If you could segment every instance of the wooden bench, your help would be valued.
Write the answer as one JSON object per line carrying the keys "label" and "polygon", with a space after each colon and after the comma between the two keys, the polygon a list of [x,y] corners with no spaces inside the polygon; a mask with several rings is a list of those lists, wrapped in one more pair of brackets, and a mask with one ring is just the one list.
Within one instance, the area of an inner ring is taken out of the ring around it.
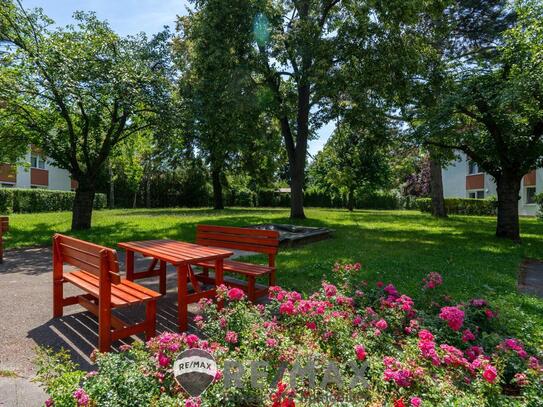
{"label": "wooden bench", "polygon": [[9,219],[7,216],[3,216],[1,217],[0,218],[0,263],[4,262],[3,261],[3,234],[9,230]]}
{"label": "wooden bench", "polygon": [[[53,317],[59,317],[63,315],[63,308],[68,305],[79,304],[87,309],[98,317],[99,352],[110,352],[111,343],[116,340],[144,332],[147,340],[155,336],[156,324],[156,301],[160,294],[133,282],[120,278],[117,254],[115,250],[63,235],[55,234],[53,240]],[[146,319],[142,322],[131,325],[112,315],[112,309],[120,307],[130,306],[136,304],[146,304]],[[63,283],[71,283],[86,292],[86,294],[64,298],[63,291]],[[68,272],[64,271],[64,264],[74,266],[76,270]]]}
{"label": "wooden bench", "polygon": [[[196,238],[196,243],[204,246],[233,249],[268,254],[268,265],[262,265],[229,260],[224,260],[223,271],[243,275],[248,279],[246,284],[225,279],[225,284],[244,289],[252,302],[259,297],[267,294],[269,286],[275,285],[275,257],[278,251],[279,243],[279,233],[275,231],[206,225],[197,225]],[[212,283],[213,279],[208,276],[209,270],[214,268],[213,262],[202,262],[195,265],[202,267],[203,272],[197,275],[198,279],[207,283]],[[268,286],[256,286],[256,278],[268,275]]]}

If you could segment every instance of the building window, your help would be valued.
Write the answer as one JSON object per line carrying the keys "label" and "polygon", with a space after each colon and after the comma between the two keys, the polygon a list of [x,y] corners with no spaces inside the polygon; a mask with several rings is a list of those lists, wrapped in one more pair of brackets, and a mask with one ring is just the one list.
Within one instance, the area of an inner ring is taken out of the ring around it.
{"label": "building window", "polygon": [[468,198],[473,199],[484,199],[485,197],[485,195],[484,190],[472,190],[468,191]]}
{"label": "building window", "polygon": [[525,188],[526,190],[526,204],[534,204],[536,203],[535,199],[536,191],[536,187],[534,186],[529,186]]}
{"label": "building window", "polygon": [[31,167],[34,168],[45,169],[45,160],[40,156],[33,153],[31,155]]}
{"label": "building window", "polygon": [[471,175],[477,174],[481,172],[477,163],[475,162],[470,160],[468,163],[468,174]]}

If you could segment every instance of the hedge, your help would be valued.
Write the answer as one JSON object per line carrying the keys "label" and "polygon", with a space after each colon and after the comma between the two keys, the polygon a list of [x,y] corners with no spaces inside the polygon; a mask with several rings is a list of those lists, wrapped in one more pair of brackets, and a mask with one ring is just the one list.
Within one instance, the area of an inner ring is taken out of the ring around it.
{"label": "hedge", "polygon": [[539,209],[537,215],[539,219],[543,220],[543,193],[539,193],[541,194],[537,194],[535,198],[536,203],[539,205]]}
{"label": "hedge", "polygon": [[[453,198],[445,198],[445,209],[448,214],[477,215],[497,215],[497,202],[495,198],[483,199]],[[432,202],[431,198],[420,198],[416,200],[417,208],[422,212],[432,213]]]}
{"label": "hedge", "polygon": [[[37,189],[0,188],[0,213],[28,213],[58,211],[72,211],[75,192]],[[104,209],[107,205],[106,194],[97,193],[95,197],[94,204],[94,209]]]}

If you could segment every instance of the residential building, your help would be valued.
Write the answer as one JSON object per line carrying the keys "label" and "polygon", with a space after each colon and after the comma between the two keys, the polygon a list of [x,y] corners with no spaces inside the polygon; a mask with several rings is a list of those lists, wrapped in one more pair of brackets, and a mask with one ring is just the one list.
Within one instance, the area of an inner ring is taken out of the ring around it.
{"label": "residential building", "polygon": [[[443,169],[443,182],[444,198],[451,198],[455,197],[484,199],[492,196],[496,196],[497,192],[496,182],[492,176],[484,172],[475,162],[470,160],[465,154],[459,153],[460,158],[455,162],[449,165]],[[534,199],[535,195],[543,192],[543,168],[540,168],[525,175],[522,180],[520,192],[519,209],[519,215],[532,216],[537,214],[538,207]]]}
{"label": "residential building", "polygon": [[53,190],[62,190],[67,191],[74,190],[77,186],[77,182],[71,179],[70,173],[66,170],[56,167],[35,148],[31,148],[22,161],[27,163],[27,165],[22,165],[0,164],[0,187],[9,188],[15,187],[18,188],[41,188]]}

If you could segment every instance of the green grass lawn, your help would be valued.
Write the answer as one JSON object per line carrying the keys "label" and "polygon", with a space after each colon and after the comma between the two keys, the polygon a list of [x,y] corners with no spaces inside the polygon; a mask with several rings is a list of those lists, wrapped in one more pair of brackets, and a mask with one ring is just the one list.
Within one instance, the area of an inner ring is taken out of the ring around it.
{"label": "green grass lawn", "polygon": [[[420,281],[428,272],[435,271],[441,273],[444,279],[444,291],[460,301],[475,297],[486,297],[498,305],[504,321],[513,332],[534,343],[543,343],[543,301],[533,297],[517,294],[516,285],[518,267],[524,257],[543,259],[543,223],[535,219],[522,218],[522,246],[494,238],[495,218],[483,217],[452,216],[445,220],[437,220],[428,215],[412,211],[357,211],[350,213],[341,210],[307,209],[308,219],[296,223],[305,225],[326,226],[335,229],[335,238],[294,249],[282,251],[277,260],[279,285],[308,293],[318,287],[322,278],[328,275],[336,260],[359,261],[364,265],[364,272],[368,282],[393,282],[399,289],[416,299],[420,294]],[[222,211],[212,211],[207,209],[107,210],[95,211],[92,230],[75,234],[82,238],[113,247],[122,241],[157,238],[171,238],[188,241],[194,241],[196,223],[202,223],[240,226],[266,222],[291,223],[286,209],[230,209]],[[17,214],[11,217],[11,230],[6,240],[8,248],[50,244],[50,237],[55,232],[68,233],[71,213]]]}

